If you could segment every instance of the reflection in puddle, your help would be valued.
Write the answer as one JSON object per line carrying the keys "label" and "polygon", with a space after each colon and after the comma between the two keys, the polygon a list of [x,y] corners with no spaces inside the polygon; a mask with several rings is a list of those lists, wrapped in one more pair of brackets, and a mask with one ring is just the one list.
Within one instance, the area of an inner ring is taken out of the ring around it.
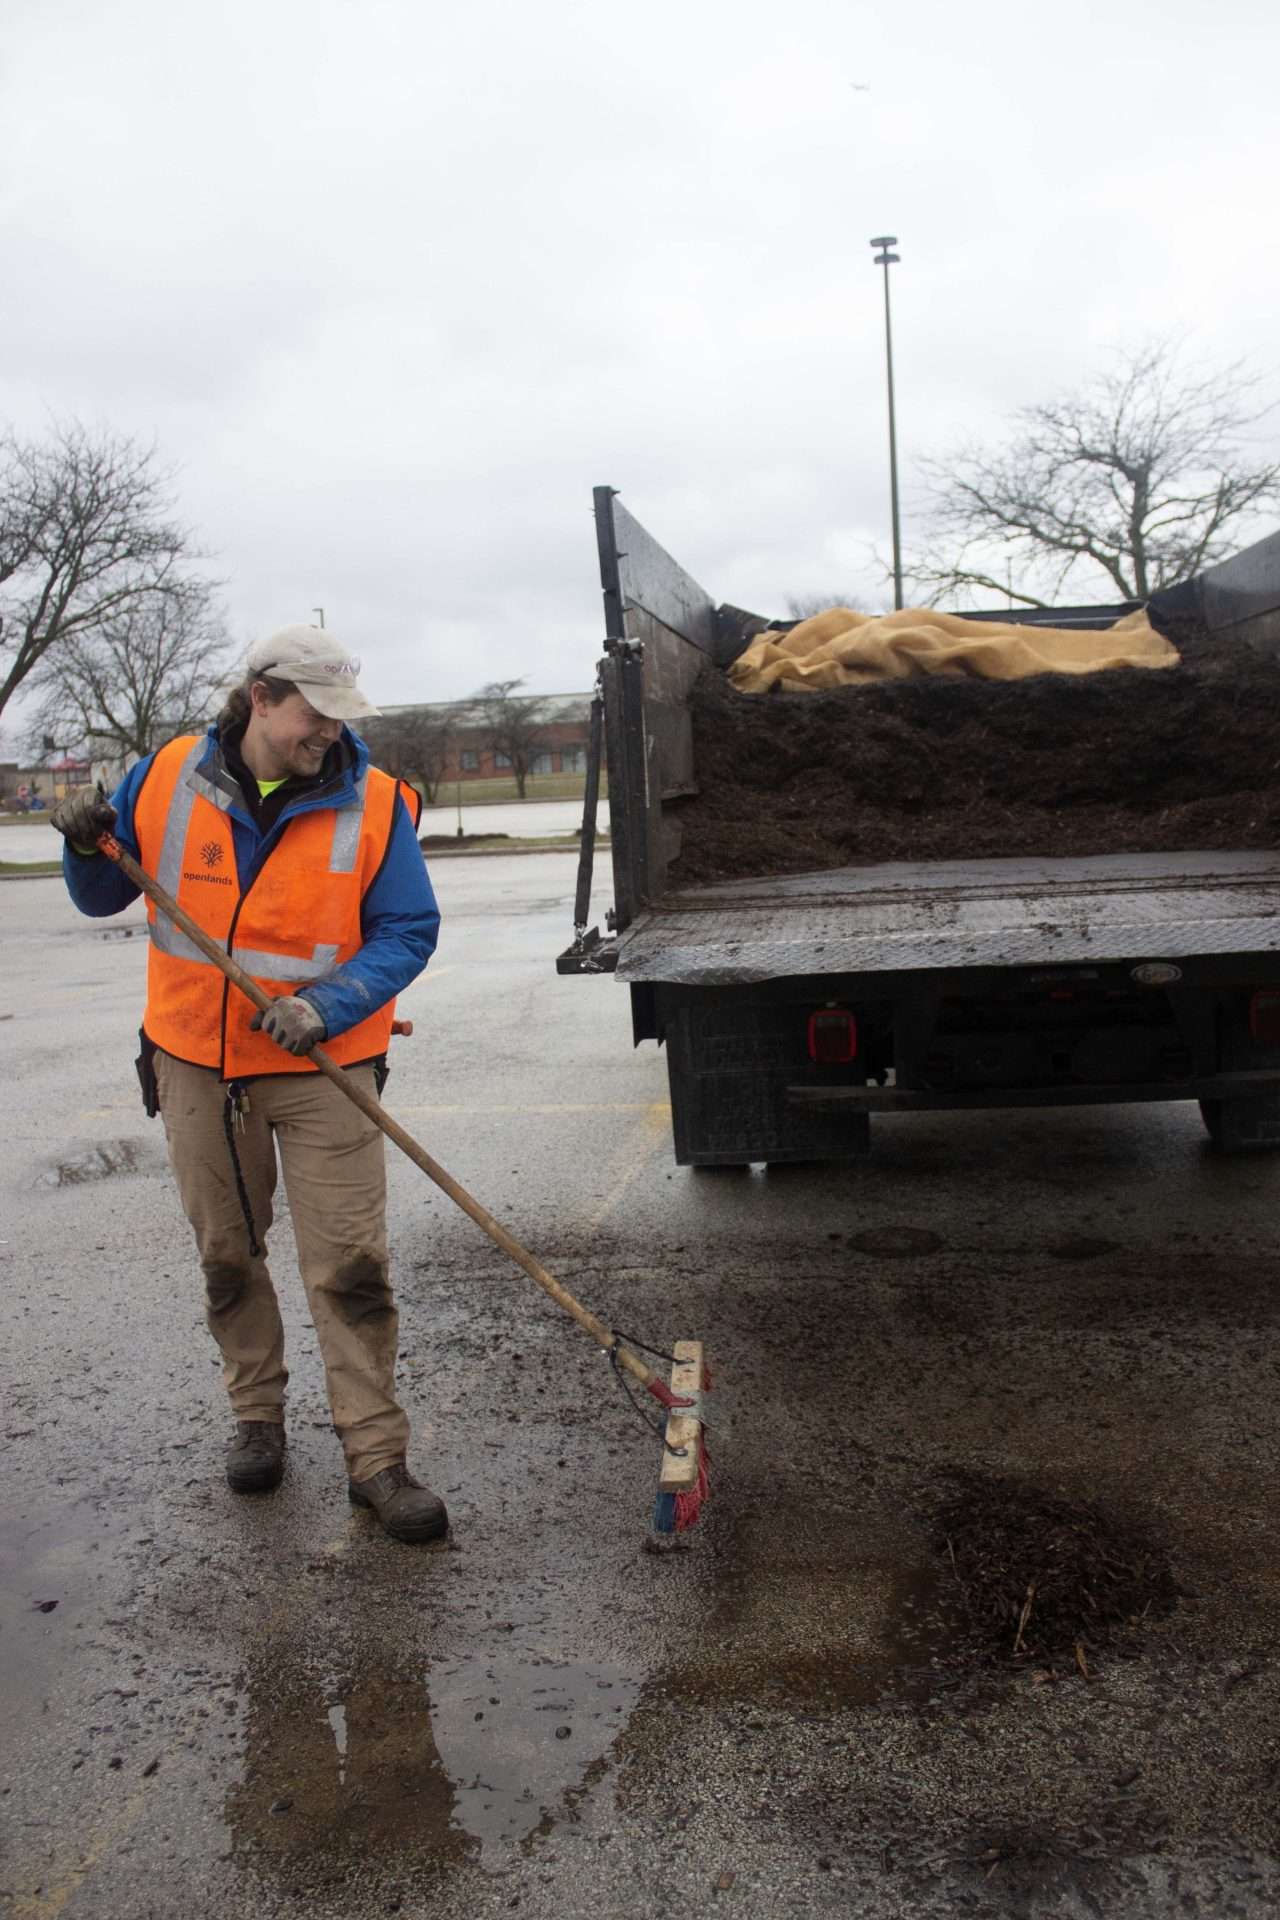
{"label": "reflection in puddle", "polygon": [[626,1725],[640,1691],[639,1681],[615,1667],[546,1661],[521,1664],[476,1660],[432,1670],[432,1719],[439,1750],[453,1778],[458,1820],[481,1842],[483,1864],[569,1812]]}
{"label": "reflection in puddle", "polygon": [[385,1649],[367,1650],[337,1702],[332,1679],[285,1647],[265,1642],[248,1675],[249,1694],[244,1778],[228,1795],[227,1816],[237,1848],[265,1867],[275,1862],[292,1885],[314,1887],[342,1880],[353,1866],[410,1856],[445,1866],[465,1858],[474,1845],[454,1823],[454,1789],[436,1750],[421,1673]]}
{"label": "reflection in puddle", "polygon": [[468,1660],[426,1669],[380,1648],[362,1647],[346,1672],[299,1659],[290,1647],[266,1644],[248,1674],[249,1699],[244,1777],[228,1796],[227,1813],[237,1850],[260,1869],[275,1869],[291,1890],[333,1886],[354,1871],[444,1871],[469,1860],[491,1868],[507,1863],[512,1849],[568,1818],[599,1776],[639,1694],[639,1684],[614,1668],[541,1661]]}
{"label": "reflection in puddle", "polygon": [[340,1704],[329,1707],[327,1711],[338,1757],[338,1769],[339,1785],[345,1784],[345,1768],[347,1747],[346,1709]]}
{"label": "reflection in puddle", "polygon": [[123,1138],[99,1143],[56,1163],[39,1176],[38,1185],[54,1187],[82,1184],[137,1171],[144,1154],[145,1143],[136,1139]]}
{"label": "reflection in puddle", "polygon": [[660,1776],[669,1763],[673,1721],[689,1710],[746,1704],[783,1713],[858,1714],[883,1702],[926,1698],[937,1688],[941,1637],[934,1574],[876,1549],[859,1506],[765,1500],[739,1484],[709,1552],[682,1586],[676,1658],[657,1675],[518,1647],[430,1660],[363,1637],[326,1653],[296,1646],[285,1629],[256,1649],[250,1666],[245,1776],[228,1798],[228,1820],[243,1862],[298,1897],[319,1890],[363,1893],[380,1874],[400,1887],[463,1870],[507,1871],[551,1832],[581,1818],[595,1793],[611,1795],[639,1765]]}

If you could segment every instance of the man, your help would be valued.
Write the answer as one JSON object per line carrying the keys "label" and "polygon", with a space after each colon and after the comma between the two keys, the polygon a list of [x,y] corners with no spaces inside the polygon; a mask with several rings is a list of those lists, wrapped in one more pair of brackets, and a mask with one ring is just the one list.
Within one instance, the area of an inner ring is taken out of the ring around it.
{"label": "man", "polygon": [[383,1135],[306,1057],[317,1042],[369,1090],[381,1085],[396,995],[423,970],[435,947],[440,917],[416,837],[418,797],[370,765],[368,749],[345,723],[378,713],[358,688],[359,663],[327,631],[295,625],[250,649],[246,677],[207,736],[180,737],[138,763],[109,802],[88,790],[64,799],[51,818],[67,840],[63,870],[75,905],[95,917],[122,911],[138,892],[95,843],[110,830],[274,999],[265,1017],[153,906],[140,1072],[149,1113],[161,1111],[173,1169],[205,1274],[208,1323],[218,1344],[236,1428],[226,1458],[227,1481],[239,1493],[278,1487],[285,1467],[283,1327],[265,1256],[279,1150],[304,1285],[322,1353],[333,1420],[345,1451],[351,1501],[374,1510],[389,1535],[410,1542],[438,1537],[448,1529],[444,1503],[407,1470],[408,1419],[394,1397],[398,1320],[388,1279]]}

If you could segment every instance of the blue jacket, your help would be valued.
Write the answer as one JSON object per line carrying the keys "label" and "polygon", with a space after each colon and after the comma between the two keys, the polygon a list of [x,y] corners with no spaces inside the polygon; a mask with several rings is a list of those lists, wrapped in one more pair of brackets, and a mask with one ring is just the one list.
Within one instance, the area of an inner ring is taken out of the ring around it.
{"label": "blue jacket", "polygon": [[[297,995],[313,1004],[324,1018],[328,1035],[335,1036],[353,1027],[408,986],[426,966],[437,944],[440,914],[408,809],[401,803],[396,809],[387,857],[363,899],[361,914],[363,944],[355,955],[323,981],[309,985]],[[237,804],[229,807],[240,888],[245,890],[276,846],[287,823],[304,812],[332,806],[354,797],[356,784],[370,757],[365,743],[347,728],[343,737],[355,753],[338,793],[302,797],[286,807],[265,836],[245,809]],[[138,897],[138,890],[106,855],[79,855],[68,844],[63,854],[63,871],[73,901],[82,913],[99,918],[120,912]],[[129,771],[111,799],[117,813],[115,835],[136,860],[140,856],[133,822],[135,802],[155,757],[151,754]],[[216,727],[210,727],[204,769],[220,755]]]}

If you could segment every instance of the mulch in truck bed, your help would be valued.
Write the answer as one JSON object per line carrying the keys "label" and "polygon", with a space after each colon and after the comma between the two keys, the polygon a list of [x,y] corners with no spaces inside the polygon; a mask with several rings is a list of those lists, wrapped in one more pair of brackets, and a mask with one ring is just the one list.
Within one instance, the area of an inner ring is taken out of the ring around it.
{"label": "mulch in truck bed", "polygon": [[918,679],[815,692],[738,695],[719,671],[705,670],[692,697],[697,796],[672,803],[683,830],[683,849],[668,878],[677,887],[769,874],[884,862],[1276,847],[1280,842],[1280,665],[1236,643],[1176,634],[1184,664],[1165,670],[1114,670],[1081,677],[1047,674],[1018,682]]}
{"label": "mulch in truck bed", "polygon": [[953,1488],[934,1515],[932,1544],[941,1569],[939,1608],[945,1615],[953,1663],[984,1665],[1023,1664],[1061,1666],[1087,1674],[1093,1658],[1105,1650],[1133,1649],[1144,1625],[1171,1612],[1180,1593],[1164,1552],[1139,1533],[1093,1506],[1008,1479],[971,1472],[954,1475]]}

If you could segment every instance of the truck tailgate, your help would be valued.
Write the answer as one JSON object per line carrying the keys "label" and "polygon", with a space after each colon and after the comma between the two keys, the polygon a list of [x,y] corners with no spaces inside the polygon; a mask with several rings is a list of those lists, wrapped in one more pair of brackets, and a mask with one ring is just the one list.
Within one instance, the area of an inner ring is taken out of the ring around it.
{"label": "truck tailgate", "polygon": [[694,985],[734,985],[798,975],[941,968],[1040,965],[1280,950],[1280,852],[1140,854],[857,867],[746,880],[668,893],[660,905],[642,910],[619,938],[617,974],[625,980]]}

